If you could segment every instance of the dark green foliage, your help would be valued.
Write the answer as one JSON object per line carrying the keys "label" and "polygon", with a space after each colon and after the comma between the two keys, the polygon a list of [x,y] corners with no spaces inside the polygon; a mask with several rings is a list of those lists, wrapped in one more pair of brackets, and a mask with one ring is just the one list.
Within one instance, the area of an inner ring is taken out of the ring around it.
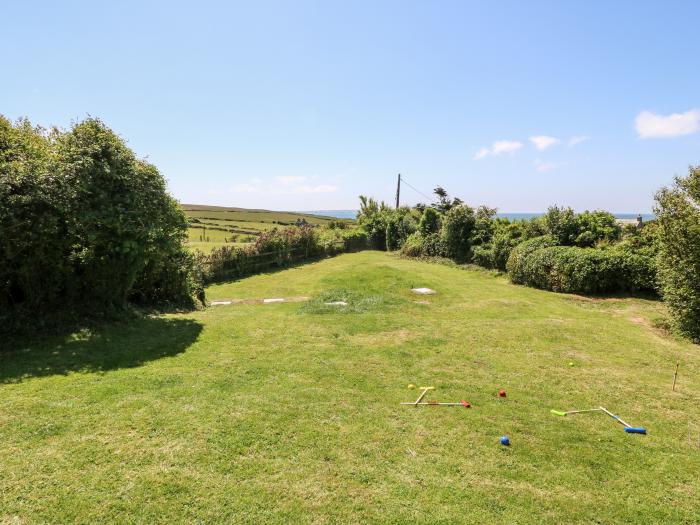
{"label": "dark green foliage", "polygon": [[318,242],[321,246],[324,253],[328,255],[332,255],[345,252],[353,252],[363,250],[369,247],[367,233],[361,228],[351,228],[342,229],[330,228],[324,228],[317,230],[319,238]]}
{"label": "dark green foliage", "polygon": [[548,208],[547,212],[541,219],[547,234],[555,239],[557,245],[573,245],[579,233],[578,226],[574,212],[571,208],[560,208],[556,206],[552,206]]}
{"label": "dark green foliage", "polygon": [[122,140],[97,119],[87,119],[66,132],[53,131],[50,135],[22,120],[14,126],[0,117],[0,269],[0,303],[14,310],[51,311],[59,305],[64,309],[77,307],[96,312],[124,307],[130,294],[143,301],[191,302],[198,289],[192,260],[184,252],[187,224],[185,216],[167,192],[164,180],[155,167],[135,157]]}
{"label": "dark green foliage", "polygon": [[21,306],[36,309],[44,302],[56,303],[65,292],[68,277],[71,272],[70,262],[68,258],[71,242],[68,236],[67,226],[68,208],[67,203],[68,195],[60,178],[52,168],[54,161],[52,142],[39,128],[35,128],[26,120],[19,121],[14,126],[0,115],[0,308],[8,311]]}
{"label": "dark green foliage", "polygon": [[534,287],[558,292],[592,294],[622,291],[647,291],[650,285],[647,266],[641,256],[608,250],[561,246],[551,246],[528,251],[520,254],[519,270],[517,275],[519,283]]}
{"label": "dark green foliage", "polygon": [[386,236],[387,224],[390,210],[384,202],[378,203],[376,200],[360,195],[360,210],[357,217],[358,222],[363,229],[367,232],[369,244],[372,249],[385,250],[387,245]]}
{"label": "dark green foliage", "polygon": [[700,343],[700,166],[689,167],[688,177],[677,177],[672,188],[663,188],[656,195],[656,211],[659,232],[658,239],[658,270],[660,286],[663,298],[668,304],[674,325],[680,332]]}
{"label": "dark green foliage", "polygon": [[561,208],[554,206],[549,208],[546,214],[540,219],[546,233],[557,239],[558,245],[569,246],[592,247],[600,241],[613,242],[619,240],[622,230],[612,214],[604,211],[586,211],[576,215],[571,208]]}
{"label": "dark green foliage", "polygon": [[446,213],[454,207],[459,206],[463,204],[462,200],[458,198],[451,199],[448,193],[445,189],[438,185],[432,192],[438,197],[438,202],[434,203],[432,206],[441,213]]}
{"label": "dark green foliage", "polygon": [[451,208],[445,215],[442,222],[442,236],[447,256],[451,257],[460,262],[468,260],[471,255],[472,236],[475,228],[476,221],[476,217],[473,209],[465,205],[459,205]]}
{"label": "dark green foliage", "polygon": [[386,241],[386,250],[391,251],[397,250],[401,244],[399,234],[399,225],[402,218],[395,216],[388,217],[385,235]]}
{"label": "dark green foliage", "polygon": [[176,305],[186,306],[191,305],[194,297],[203,303],[205,298],[203,283],[202,269],[197,256],[184,249],[164,257],[151,259],[141,273],[129,292],[129,300],[141,304],[157,304],[172,303]]}
{"label": "dark green foliage", "polygon": [[432,234],[438,233],[440,229],[440,214],[434,209],[429,207],[424,210],[419,223],[418,230],[424,237]]}
{"label": "dark green foliage", "polygon": [[525,284],[526,275],[525,270],[525,266],[526,260],[530,254],[537,250],[547,247],[556,246],[558,241],[552,236],[540,236],[523,242],[517,245],[511,252],[506,264],[506,268],[509,274],[511,281],[518,284]]}
{"label": "dark green foliage", "polygon": [[[511,222],[507,219],[495,218],[490,221],[490,238],[484,243],[473,247],[473,262],[478,265],[489,268],[505,271],[508,259],[513,249],[524,240],[542,236],[541,221],[537,220]],[[481,231],[487,231],[486,227],[482,227]],[[477,227],[479,222],[477,219]]]}
{"label": "dark green foliage", "polygon": [[448,252],[447,246],[442,236],[438,233],[423,235],[419,232],[416,232],[407,238],[401,249],[401,254],[408,257],[446,257]]}

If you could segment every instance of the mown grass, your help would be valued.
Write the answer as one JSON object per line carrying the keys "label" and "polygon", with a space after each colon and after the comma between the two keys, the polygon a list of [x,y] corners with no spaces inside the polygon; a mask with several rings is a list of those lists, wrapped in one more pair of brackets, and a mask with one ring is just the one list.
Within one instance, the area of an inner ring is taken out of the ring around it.
{"label": "mown grass", "polygon": [[[311,296],[311,303],[240,304],[111,325],[97,331],[29,342],[2,356],[0,382],[0,521],[23,523],[119,522],[146,523],[697,523],[700,458],[700,348],[671,338],[652,325],[664,309],[657,302],[638,299],[595,300],[519,287],[489,273],[399,259],[383,253],[363,252],[208,288],[209,299]],[[603,405],[631,423],[647,427],[648,436],[625,434],[619,424],[600,414],[557,418],[548,411]],[[417,395],[406,384],[437,386],[428,399],[472,402],[473,409],[399,406]],[[372,297],[369,307],[347,312],[325,310],[320,304],[342,297],[351,305]],[[409,291],[417,285],[437,289],[436,296],[417,297]],[[676,392],[671,391],[673,369],[679,356],[682,362]],[[508,433],[512,447],[501,447],[498,437]],[[505,400],[495,396],[500,387],[509,393]]]}

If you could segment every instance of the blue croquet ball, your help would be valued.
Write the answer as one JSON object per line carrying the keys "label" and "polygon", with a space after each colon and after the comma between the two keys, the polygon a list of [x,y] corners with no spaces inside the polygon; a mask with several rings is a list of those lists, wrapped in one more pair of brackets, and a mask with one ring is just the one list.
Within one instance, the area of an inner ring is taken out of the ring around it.
{"label": "blue croquet ball", "polygon": [[502,436],[500,439],[500,443],[505,446],[509,446],[510,444],[510,442],[508,436]]}

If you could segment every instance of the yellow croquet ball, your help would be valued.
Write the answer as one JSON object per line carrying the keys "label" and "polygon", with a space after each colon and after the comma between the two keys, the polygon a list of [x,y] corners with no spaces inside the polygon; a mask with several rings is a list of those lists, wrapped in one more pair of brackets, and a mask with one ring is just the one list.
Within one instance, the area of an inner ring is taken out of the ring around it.
{"label": "yellow croquet ball", "polygon": [[409,384],[408,387],[408,389],[414,389],[415,387],[415,385],[413,384]]}

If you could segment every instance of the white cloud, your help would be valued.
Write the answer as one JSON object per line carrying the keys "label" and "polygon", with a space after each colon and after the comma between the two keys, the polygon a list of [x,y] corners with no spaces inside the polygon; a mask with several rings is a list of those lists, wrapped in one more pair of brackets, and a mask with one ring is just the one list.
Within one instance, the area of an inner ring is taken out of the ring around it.
{"label": "white cloud", "polygon": [[577,135],[571,137],[568,142],[568,147],[573,147],[577,145],[590,139],[590,137],[583,135]]}
{"label": "white cloud", "polygon": [[649,111],[644,111],[638,114],[635,120],[635,128],[639,138],[666,138],[680,136],[694,133],[700,129],[700,111],[695,108],[684,113],[674,113],[666,116],[653,113]]}
{"label": "white cloud", "polygon": [[477,160],[481,159],[489,155],[498,155],[507,153],[512,154],[519,149],[523,147],[522,143],[517,141],[503,140],[493,142],[490,148],[482,148],[475,154],[474,159]]}
{"label": "white cloud", "polygon": [[542,136],[532,136],[528,138],[534,145],[538,150],[543,151],[559,143],[561,141],[555,137],[540,135]]}

